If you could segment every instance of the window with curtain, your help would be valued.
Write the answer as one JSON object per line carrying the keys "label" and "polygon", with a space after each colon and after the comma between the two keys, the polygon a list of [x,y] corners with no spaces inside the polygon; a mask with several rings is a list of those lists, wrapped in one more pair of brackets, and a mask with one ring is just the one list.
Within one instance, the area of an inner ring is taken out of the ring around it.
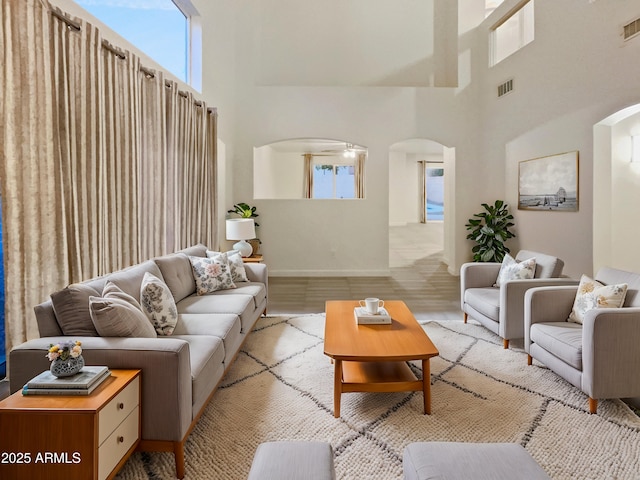
{"label": "window with curtain", "polygon": [[[217,112],[188,92],[182,92],[176,82],[166,80],[163,72],[146,69],[136,55],[104,41],[98,29],[82,18],[72,18],[44,0],[0,0],[2,14],[0,60],[3,66],[2,155],[0,159],[6,286],[5,305],[7,348],[39,335],[33,309],[54,290],[198,243],[217,249],[216,160]],[[32,260],[46,257],[46,263]]]}
{"label": "window with curtain", "polygon": [[[111,0],[73,0],[78,4],[156,61],[182,81],[191,83],[188,74],[188,68],[190,60],[190,30],[189,25],[190,17],[185,10],[192,12],[193,8],[182,8],[171,0],[128,0],[124,2],[115,2]],[[186,2],[186,6],[191,7],[190,2]]]}

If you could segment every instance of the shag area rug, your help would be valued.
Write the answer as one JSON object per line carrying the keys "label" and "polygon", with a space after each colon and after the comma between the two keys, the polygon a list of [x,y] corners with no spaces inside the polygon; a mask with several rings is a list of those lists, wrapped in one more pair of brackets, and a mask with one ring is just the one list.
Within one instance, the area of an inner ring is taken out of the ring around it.
{"label": "shag area rug", "polygon": [[[330,442],[334,449],[337,479],[402,479],[402,456],[405,445],[417,441],[509,442],[521,444],[553,479],[640,479],[640,419],[620,400],[599,401],[598,415],[587,414],[587,396],[538,363],[528,367],[523,348],[502,349],[502,340],[479,325],[459,321],[421,322],[441,354],[431,360],[432,384],[432,415],[423,415],[422,393],[348,393],[342,395],[341,418],[333,418],[333,366],[323,352],[324,314],[283,317],[266,317],[259,321],[188,440],[185,451],[187,479],[246,480],[255,450],[261,442],[280,440],[318,440]],[[163,453],[135,453],[116,478],[123,479],[175,479],[173,457]],[[417,376],[421,377],[420,365],[417,361],[412,367]]]}

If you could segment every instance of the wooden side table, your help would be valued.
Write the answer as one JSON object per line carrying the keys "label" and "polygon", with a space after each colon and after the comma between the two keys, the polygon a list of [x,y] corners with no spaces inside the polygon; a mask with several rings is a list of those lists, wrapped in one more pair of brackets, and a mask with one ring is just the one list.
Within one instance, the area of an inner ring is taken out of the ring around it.
{"label": "wooden side table", "polygon": [[262,263],[263,259],[263,257],[260,253],[256,255],[252,255],[248,257],[243,257],[243,262],[248,263]]}
{"label": "wooden side table", "polygon": [[112,479],[138,445],[141,433],[140,392],[140,370],[112,370],[111,375],[89,396],[36,395],[24,396],[18,391],[0,403],[0,478],[31,478],[35,479],[60,478],[67,480],[97,480]]}

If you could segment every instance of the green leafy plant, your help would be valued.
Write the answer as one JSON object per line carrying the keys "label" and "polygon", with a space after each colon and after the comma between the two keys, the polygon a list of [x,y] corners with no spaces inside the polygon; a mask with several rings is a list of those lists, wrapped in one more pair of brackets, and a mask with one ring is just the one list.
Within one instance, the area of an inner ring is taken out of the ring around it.
{"label": "green leafy plant", "polygon": [[[239,215],[242,218],[254,218],[260,216],[256,212],[256,207],[254,206],[252,207],[245,203],[239,203],[234,205],[234,208],[227,211],[227,213],[231,213]],[[256,221],[254,226],[258,227],[259,225]]]}
{"label": "green leafy plant", "polygon": [[508,239],[517,236],[508,229],[514,226],[513,217],[509,212],[508,205],[501,200],[496,200],[493,206],[483,203],[485,211],[480,213],[474,214],[474,218],[470,219],[466,225],[466,229],[470,231],[466,238],[477,242],[472,251],[474,255],[473,260],[477,262],[502,262],[504,255],[510,251],[503,243]]}

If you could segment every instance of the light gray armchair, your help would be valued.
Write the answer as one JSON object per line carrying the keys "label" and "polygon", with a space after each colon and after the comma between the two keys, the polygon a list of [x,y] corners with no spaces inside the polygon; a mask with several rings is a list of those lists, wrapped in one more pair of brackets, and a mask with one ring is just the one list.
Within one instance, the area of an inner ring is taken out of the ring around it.
{"label": "light gray armchair", "polygon": [[502,264],[487,262],[474,262],[462,264],[460,275],[461,299],[461,308],[464,313],[465,324],[469,316],[479,322],[488,329],[500,336],[503,340],[504,348],[508,348],[510,339],[524,338],[524,295],[529,288],[554,285],[577,285],[579,281],[561,276],[564,265],[563,261],[556,257],[532,251],[522,250],[514,258],[519,262],[534,257],[536,261],[536,271],[533,279],[524,279],[512,280],[502,283],[500,287],[494,287]]}
{"label": "light gray armchair", "polygon": [[587,312],[582,324],[567,321],[572,309],[578,286],[570,286],[535,288],[528,291],[525,298],[525,348],[530,366],[534,358],[589,396],[589,413],[596,413],[598,399],[640,397],[640,302],[640,274],[609,268],[602,268],[594,279],[605,285],[626,283],[628,287],[623,308],[596,308]]}

